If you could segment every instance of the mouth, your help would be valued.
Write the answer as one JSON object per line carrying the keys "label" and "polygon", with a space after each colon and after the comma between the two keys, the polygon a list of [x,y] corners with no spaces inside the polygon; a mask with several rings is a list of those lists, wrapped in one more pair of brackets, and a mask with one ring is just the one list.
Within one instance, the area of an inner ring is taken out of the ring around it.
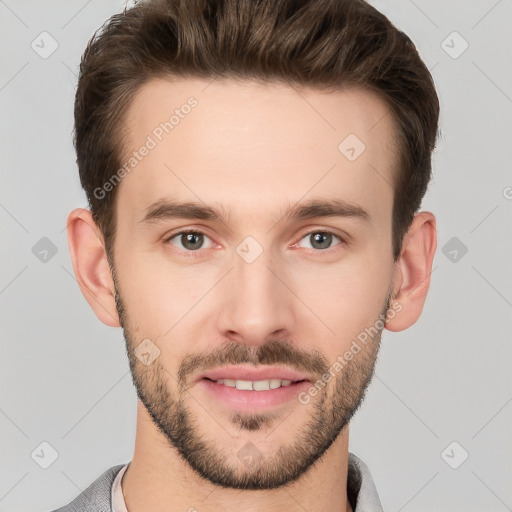
{"label": "mouth", "polygon": [[252,380],[229,379],[218,379],[214,380],[207,377],[202,379],[239,390],[252,391],[265,391],[277,389],[284,387],[292,386],[292,385],[304,382],[310,382],[306,379],[297,380],[283,379],[272,379],[258,380],[250,381]]}
{"label": "mouth", "polygon": [[[234,365],[232,366],[219,367],[204,372],[197,376],[196,381],[206,379],[243,390],[248,389],[260,390],[273,389],[294,383],[313,379],[311,375],[305,374],[284,366],[267,366],[261,365],[256,367],[249,365]],[[255,384],[255,388],[250,388],[248,383]]]}
{"label": "mouth", "polygon": [[263,367],[233,366],[211,370],[199,376],[196,381],[200,390],[208,395],[208,401],[213,400],[238,411],[249,411],[253,412],[283,405],[297,399],[300,392],[305,391],[311,384],[313,378],[286,367]]}

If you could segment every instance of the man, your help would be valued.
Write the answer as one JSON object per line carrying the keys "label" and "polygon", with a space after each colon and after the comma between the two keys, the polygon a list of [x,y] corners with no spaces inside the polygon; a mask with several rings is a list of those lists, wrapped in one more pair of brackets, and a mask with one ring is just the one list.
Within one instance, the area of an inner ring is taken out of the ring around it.
{"label": "man", "polygon": [[435,216],[418,211],[431,174],[431,154],[436,140],[439,106],[432,78],[409,39],[363,0],[258,1],[252,0],[169,0],[143,2],[114,17],[89,43],[82,60],[75,106],[75,145],[80,176],[91,210],[75,209],[68,218],[68,238],[74,270],[82,292],[102,323],[123,329],[131,371],[138,396],[136,444],[132,461],[109,469],[62,511],[85,510],[125,512],[176,511],[382,511],[374,481],[365,463],[348,450],[349,421],[361,403],[373,373],[383,329],[403,331],[419,319],[428,289],[436,242]]}

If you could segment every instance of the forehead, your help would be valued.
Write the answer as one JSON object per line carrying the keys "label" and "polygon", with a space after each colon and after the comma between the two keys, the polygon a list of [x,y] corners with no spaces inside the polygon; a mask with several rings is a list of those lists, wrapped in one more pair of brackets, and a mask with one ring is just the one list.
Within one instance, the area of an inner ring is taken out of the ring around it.
{"label": "forehead", "polygon": [[248,217],[273,215],[285,205],[297,202],[300,198],[326,196],[366,205],[377,216],[389,216],[393,196],[392,177],[395,156],[392,118],[385,103],[372,93],[355,89],[327,92],[278,84],[263,84],[251,81],[184,79],[169,78],[150,81],[139,90],[127,111],[124,122],[128,129],[122,161],[126,171],[119,187],[117,200],[127,206],[121,213],[139,220],[148,206],[167,197],[221,204],[229,211],[236,206],[240,216]]}

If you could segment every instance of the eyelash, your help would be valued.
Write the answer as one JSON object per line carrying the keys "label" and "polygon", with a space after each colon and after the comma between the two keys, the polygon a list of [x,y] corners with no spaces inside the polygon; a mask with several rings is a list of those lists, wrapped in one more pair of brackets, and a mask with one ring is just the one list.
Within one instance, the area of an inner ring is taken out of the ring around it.
{"label": "eyelash", "polygon": [[[330,250],[328,249],[334,249],[338,245],[343,245],[347,242],[340,236],[331,231],[315,229],[303,234],[298,242],[306,237],[316,233],[329,234],[336,238],[340,240],[340,243],[328,248],[323,250],[317,249],[306,249],[315,253],[324,253]],[[207,234],[201,231],[197,230],[181,230],[171,235],[164,240],[165,243],[170,243],[174,239],[184,234],[199,234],[209,238]],[[202,251],[198,250],[194,251],[184,249],[180,252],[186,256],[184,257],[191,257],[195,258],[199,257],[198,254]]]}

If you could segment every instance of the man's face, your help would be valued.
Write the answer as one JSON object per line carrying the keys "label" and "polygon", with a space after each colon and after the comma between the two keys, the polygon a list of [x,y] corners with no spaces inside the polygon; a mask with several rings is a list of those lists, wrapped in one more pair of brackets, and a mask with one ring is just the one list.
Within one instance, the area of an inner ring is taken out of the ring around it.
{"label": "man's face", "polygon": [[[393,126],[384,104],[369,92],[350,90],[334,93],[297,90],[280,85],[182,79],[150,82],[139,91],[125,118],[129,131],[124,162],[144,144],[151,148],[118,185],[116,238],[114,250],[117,301],[137,393],[165,440],[204,478],[221,486],[248,489],[269,489],[296,480],[330,447],[359,405],[374,368],[382,326],[392,288],[392,206]],[[286,211],[314,201],[344,205],[344,215],[286,216]],[[190,202],[219,211],[220,219],[175,216],[177,210],[163,204]],[[289,386],[264,390],[247,390],[252,385],[231,380],[259,381],[254,387],[279,386],[279,378],[293,381]],[[379,332],[363,344],[356,336],[376,326]],[[172,129],[161,127],[178,108]],[[192,95],[196,102],[192,108],[181,108]],[[274,373],[261,375],[248,372],[270,368]],[[353,347],[353,358],[343,356]],[[227,377],[228,383],[214,382]]]}

